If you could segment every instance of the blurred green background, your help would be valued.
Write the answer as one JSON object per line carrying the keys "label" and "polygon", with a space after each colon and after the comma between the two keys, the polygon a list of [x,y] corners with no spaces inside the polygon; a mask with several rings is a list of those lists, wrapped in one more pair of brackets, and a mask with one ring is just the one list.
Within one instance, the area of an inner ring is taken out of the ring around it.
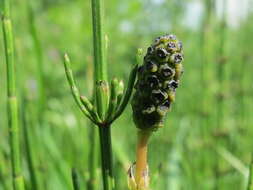
{"label": "blurred green background", "polygon": [[[253,77],[252,73],[253,67],[253,23],[252,0],[140,0],[105,0],[105,11],[106,33],[109,39],[108,60],[108,70],[110,78],[116,76],[127,81],[128,75],[135,60],[136,49],[140,47],[146,49],[155,37],[173,32],[183,42],[185,59],[183,63],[185,70],[172,111],[168,114],[165,127],[154,134],[150,142],[149,155],[149,163],[152,189],[187,190],[228,190],[244,190],[247,184],[248,168],[253,150],[253,100]],[[93,125],[81,114],[72,97],[66,79],[62,62],[61,54],[67,51],[72,60],[74,73],[82,93],[91,97],[93,83],[92,78],[92,64],[93,60],[92,41],[91,4],[89,0],[38,0],[34,1],[22,0],[12,0],[12,18],[14,26],[16,63],[17,63],[18,94],[20,109],[22,163],[27,189],[34,190],[29,166],[32,162],[38,176],[38,190],[71,190],[71,167],[77,169],[83,189],[88,189],[90,178],[89,167],[91,162],[90,151],[98,149],[91,134],[96,131]],[[123,114],[113,125],[112,133],[116,190],[127,189],[127,170],[135,158],[136,129],[132,121],[130,105]],[[8,143],[8,133],[6,103],[6,70],[3,43],[2,29],[0,35],[0,185],[0,190],[11,190],[10,150]],[[95,183],[97,189],[102,189],[101,175],[99,167],[100,157],[94,159],[97,166]]]}

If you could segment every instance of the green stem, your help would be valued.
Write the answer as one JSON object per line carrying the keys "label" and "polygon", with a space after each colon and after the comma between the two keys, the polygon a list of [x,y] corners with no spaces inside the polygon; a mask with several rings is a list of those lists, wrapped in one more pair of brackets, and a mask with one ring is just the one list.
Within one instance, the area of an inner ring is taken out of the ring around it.
{"label": "green stem", "polygon": [[223,12],[222,19],[221,23],[219,27],[220,31],[220,42],[218,52],[218,61],[217,73],[218,77],[219,91],[221,93],[221,97],[218,97],[217,102],[218,106],[217,104],[217,126],[218,128],[222,127],[224,114],[224,109],[223,111],[224,103],[224,96],[223,98],[224,93],[222,93],[224,90],[224,72],[225,62],[224,58],[225,52],[225,46],[226,28],[226,0],[223,0]]}
{"label": "green stem", "polygon": [[24,190],[24,183],[22,174],[21,169],[19,139],[18,110],[18,106],[16,94],[16,87],[15,68],[14,55],[12,27],[11,21],[9,17],[10,13],[9,12],[9,1],[6,0],[4,1],[5,5],[4,14],[2,18],[3,34],[5,50],[6,61],[7,71],[7,77],[8,99],[7,105],[8,109],[8,120],[10,140],[11,153],[11,157],[13,188],[15,190]]}
{"label": "green stem", "polygon": [[104,31],[103,16],[104,18],[103,11],[103,0],[91,0],[92,4],[92,11],[93,31],[93,39],[94,57],[95,81],[106,80],[107,78],[107,67],[105,59],[105,38]]}
{"label": "green stem", "polygon": [[45,105],[45,98],[46,96],[45,91],[44,80],[45,80],[43,68],[43,56],[41,48],[41,44],[37,33],[35,22],[35,18],[34,11],[32,7],[31,2],[32,1],[28,0],[28,12],[29,26],[29,30],[33,41],[35,54],[37,59],[36,64],[37,79],[38,87],[38,112],[40,116],[39,118],[42,119],[41,115],[42,116]]}
{"label": "green stem", "polygon": [[[95,93],[96,100],[96,104],[98,113],[103,113],[104,108],[107,103],[107,98],[104,92],[101,88],[96,88],[96,83],[107,82],[107,68],[105,54],[105,40],[104,29],[103,16],[104,18],[103,11],[103,0],[91,0],[92,10],[93,34],[94,61],[94,80],[96,95]],[[111,133],[110,129],[110,125],[103,126],[99,125],[99,131],[101,150],[101,158],[102,166],[103,182],[104,190],[109,190],[113,189],[114,184],[113,184],[112,161]]]}
{"label": "green stem", "polygon": [[22,111],[22,117],[24,134],[25,148],[26,146],[27,162],[28,168],[31,180],[31,186],[33,190],[37,190],[41,188],[39,188],[39,183],[38,176],[36,170],[34,152],[32,148],[32,144],[30,143],[34,143],[32,137],[32,135],[33,129],[28,129],[28,124],[27,120],[26,113],[28,113],[28,110],[26,106],[27,102],[26,100],[23,100]]}
{"label": "green stem", "polygon": [[[208,77],[208,71],[210,63],[209,43],[208,42],[211,37],[212,39],[212,20],[214,5],[213,6],[214,2],[213,0],[205,0],[204,2],[203,0],[204,6],[204,14],[202,24],[200,39],[200,52],[201,50],[200,57],[201,65],[200,67],[201,73],[200,75],[201,85],[203,96],[201,96],[200,101],[201,107],[200,105],[199,120],[200,130],[201,136],[203,136],[206,138],[210,137],[209,136],[209,129],[201,126],[205,126],[209,124],[208,114],[210,114],[210,107],[207,103],[207,97],[209,96],[210,92],[208,88],[206,88],[207,85],[209,80]],[[208,156],[208,151],[206,150],[202,150],[201,153],[201,159],[199,163],[200,167],[205,171],[210,164],[210,160]],[[198,175],[195,173],[193,173],[194,178],[198,179],[196,181],[201,180],[202,176]],[[206,172],[204,172],[203,171],[204,175],[206,175]]]}
{"label": "green stem", "polygon": [[[225,56],[225,52],[226,22],[226,13],[227,5],[226,0],[223,0],[223,11],[222,18],[220,26],[218,26],[220,31],[220,42],[217,54],[218,55],[218,59],[217,76],[217,80],[219,87],[218,91],[217,104],[217,123],[215,131],[216,130],[217,131],[222,128],[223,128],[224,122],[224,118],[225,114],[224,109],[225,88],[225,66],[226,62],[224,56]],[[215,185],[215,189],[217,190],[221,189],[220,169],[221,165],[220,160],[219,160],[216,155],[216,161],[214,169],[215,169],[215,179],[216,181]],[[217,138],[215,142],[217,146],[222,143],[221,139]]]}
{"label": "green stem", "polygon": [[112,153],[111,134],[111,130],[110,126],[103,126],[99,127],[100,146],[101,150],[101,160],[102,168],[103,182],[104,190],[110,190],[114,189],[114,183],[112,161]]}
{"label": "green stem", "polygon": [[96,177],[97,163],[98,152],[97,148],[98,144],[97,128],[91,122],[90,126],[91,125],[89,129],[89,140],[90,144],[89,157],[89,179],[87,183],[87,189],[91,190],[95,190],[96,188],[96,181],[97,175]]}
{"label": "green stem", "polygon": [[78,175],[77,171],[73,168],[72,171],[72,179],[73,189],[76,190],[80,190],[81,189],[80,186],[79,182]]}
{"label": "green stem", "polygon": [[97,109],[100,118],[104,110],[106,103],[106,98],[104,98],[104,95],[100,88],[96,88],[99,87],[99,84],[106,83],[107,77],[107,67],[105,59],[105,40],[104,29],[103,16],[104,18],[103,11],[103,0],[91,0],[92,10],[93,35],[93,41],[94,61],[94,80],[95,88],[96,96],[95,94],[96,99]]}

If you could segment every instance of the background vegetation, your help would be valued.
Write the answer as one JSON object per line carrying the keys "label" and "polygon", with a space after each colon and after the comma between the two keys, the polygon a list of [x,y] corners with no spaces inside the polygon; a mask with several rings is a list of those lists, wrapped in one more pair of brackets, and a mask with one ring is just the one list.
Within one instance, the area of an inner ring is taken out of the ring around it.
{"label": "background vegetation", "polygon": [[[249,164],[250,164],[253,144],[252,138],[253,134],[252,100],[253,92],[252,78],[253,48],[252,1],[247,1],[246,9],[239,9],[231,15],[230,4],[238,1],[186,0],[149,0],[145,1],[137,0],[120,1],[114,0],[105,0],[106,14],[106,30],[109,40],[108,60],[110,77],[118,76],[126,81],[135,57],[137,47],[146,48],[154,38],[162,34],[174,33],[183,41],[185,58],[184,64],[185,72],[172,110],[168,115],[165,127],[154,134],[150,142],[149,159],[153,189],[190,190],[202,189],[233,190],[246,189]],[[92,160],[96,163],[100,162],[99,156],[91,157],[91,150],[98,150],[98,145],[91,135],[96,132],[74,103],[66,80],[60,52],[68,52],[72,60],[74,73],[83,94],[92,94],[92,30],[90,0],[39,0],[35,1],[21,0],[12,0],[12,17],[14,28],[18,95],[20,106],[22,164],[27,189],[67,190],[72,189],[71,178],[71,168],[76,168],[83,189],[89,189],[88,184],[94,183],[97,189],[102,189],[100,168],[96,167],[94,182],[89,168]],[[134,161],[136,130],[132,121],[130,105],[126,111],[113,125],[112,132],[116,189],[127,189],[126,172],[130,164]],[[8,142],[8,134],[6,104],[6,72],[3,45],[3,36],[0,30],[0,186],[0,190],[11,190],[10,152]],[[245,13],[239,23],[236,16],[239,11]]]}

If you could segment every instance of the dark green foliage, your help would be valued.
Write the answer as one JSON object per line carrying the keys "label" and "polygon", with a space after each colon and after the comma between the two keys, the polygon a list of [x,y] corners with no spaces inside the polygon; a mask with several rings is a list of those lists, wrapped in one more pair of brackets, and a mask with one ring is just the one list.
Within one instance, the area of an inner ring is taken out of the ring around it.
{"label": "dark green foliage", "polygon": [[164,123],[164,119],[166,114],[171,106],[171,104],[175,99],[175,93],[180,81],[181,76],[183,71],[183,68],[181,63],[183,59],[182,44],[180,41],[178,41],[175,35],[165,35],[157,38],[154,42],[147,50],[147,52],[144,58],[143,65],[139,67],[138,72],[138,79],[136,85],[135,84],[136,91],[133,97],[132,103],[133,115],[134,121],[137,127],[143,130],[155,130],[158,128],[163,127]]}

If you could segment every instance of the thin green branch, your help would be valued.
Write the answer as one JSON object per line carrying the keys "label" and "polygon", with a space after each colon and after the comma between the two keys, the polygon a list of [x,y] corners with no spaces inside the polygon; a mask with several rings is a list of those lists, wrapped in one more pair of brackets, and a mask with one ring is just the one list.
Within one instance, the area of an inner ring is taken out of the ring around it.
{"label": "thin green branch", "polygon": [[116,111],[114,117],[108,122],[111,123],[119,117],[125,109],[130,98],[134,87],[135,82],[138,69],[139,64],[141,63],[142,53],[142,49],[138,49],[137,55],[136,58],[137,59],[136,62],[137,62],[134,66],[131,72],[129,77],[128,84],[127,88],[121,102]]}
{"label": "thin green branch", "polygon": [[95,121],[100,122],[101,122],[101,120],[98,115],[94,107],[90,101],[89,101],[87,97],[83,96],[80,96],[80,99],[82,103],[85,107],[89,113],[94,119]]}
{"label": "thin green branch", "polygon": [[27,0],[28,17],[29,21],[29,29],[33,43],[36,56],[37,60],[36,61],[36,66],[38,89],[38,110],[40,117],[39,116],[40,120],[42,117],[41,117],[44,110],[45,104],[45,99],[46,95],[45,91],[45,87],[44,82],[45,84],[45,79],[43,65],[43,57],[40,40],[39,39],[36,27],[34,11],[32,6],[32,2],[31,0]]}
{"label": "thin green branch", "polygon": [[24,190],[24,182],[22,173],[21,169],[20,150],[19,132],[18,111],[18,106],[16,94],[16,84],[15,71],[14,52],[13,41],[12,24],[9,16],[10,14],[9,1],[6,0],[4,1],[5,5],[4,14],[2,17],[3,36],[4,40],[5,51],[7,71],[7,77],[8,99],[8,115],[9,119],[8,120],[10,140],[11,156],[12,173],[13,187],[14,190]]}
{"label": "thin green branch", "polygon": [[119,87],[119,83],[117,79],[116,78],[111,81],[110,92],[110,100],[108,111],[107,113],[106,120],[110,120],[117,107],[117,100]]}
{"label": "thin green branch", "polygon": [[124,84],[123,80],[120,80],[119,83],[118,87],[117,102],[117,108],[120,104],[124,93]]}
{"label": "thin green branch", "polygon": [[64,63],[65,71],[69,85],[71,89],[72,94],[77,104],[85,116],[89,118],[93,123],[98,124],[99,124],[90,114],[82,103],[80,99],[80,94],[73,77],[73,74],[70,65],[70,60],[67,54],[65,54],[64,57]]}

